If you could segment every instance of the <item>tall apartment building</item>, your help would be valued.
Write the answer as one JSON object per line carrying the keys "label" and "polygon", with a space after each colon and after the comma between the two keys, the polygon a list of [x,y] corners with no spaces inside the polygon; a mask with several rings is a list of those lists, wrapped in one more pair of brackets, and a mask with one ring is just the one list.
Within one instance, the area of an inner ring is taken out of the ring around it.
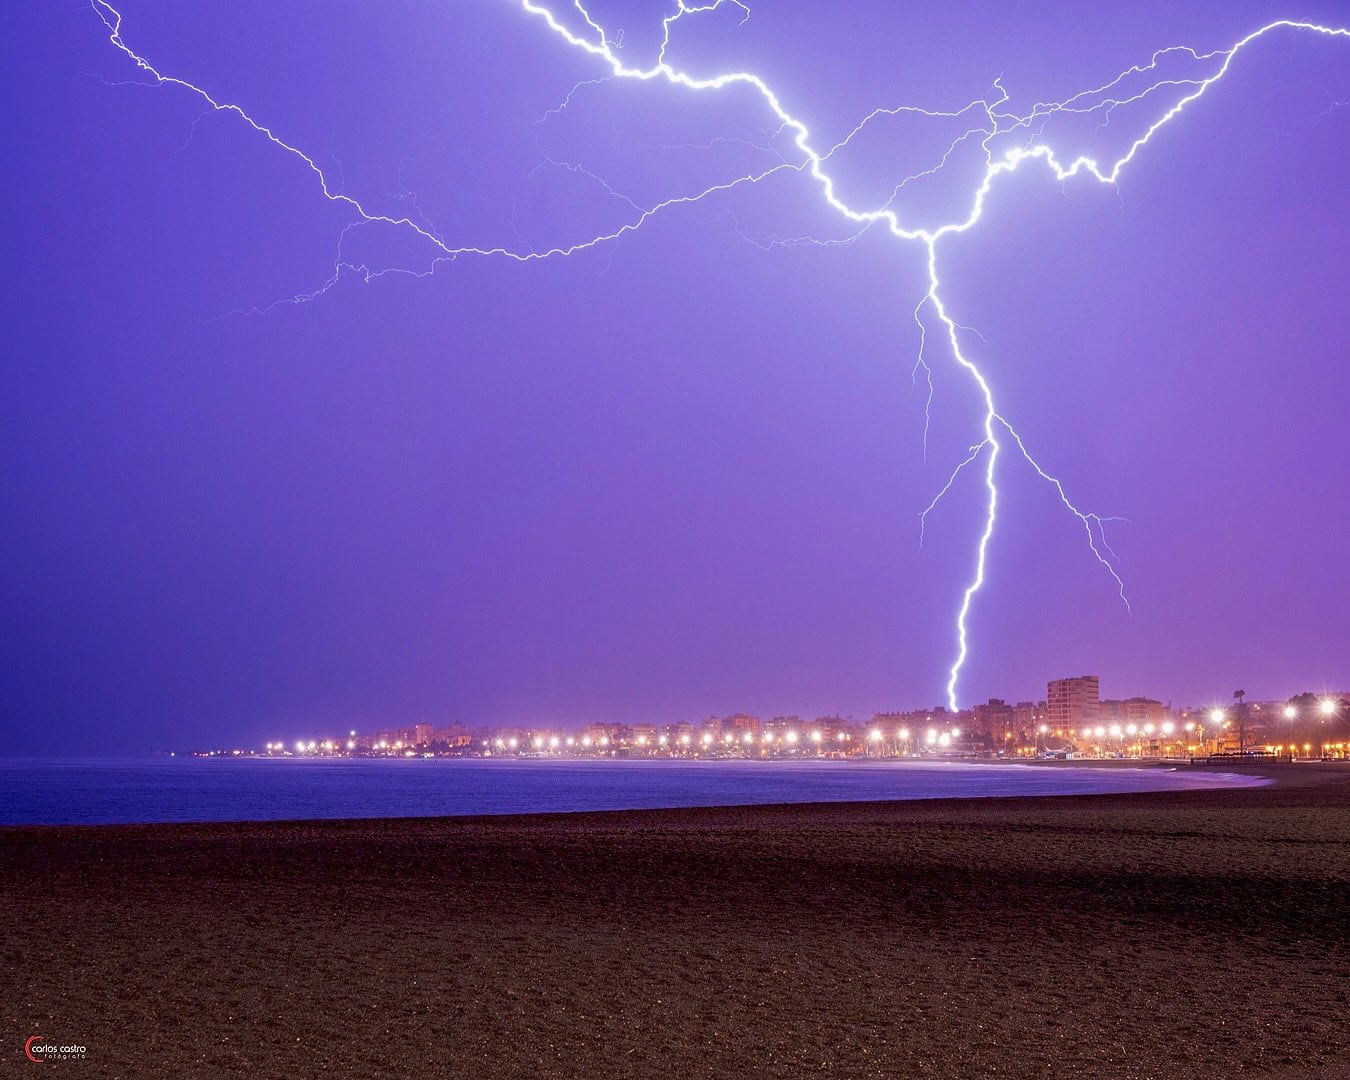
{"label": "tall apartment building", "polygon": [[1052,728],[1071,729],[1098,722],[1100,713],[1099,678],[1095,674],[1049,681],[1047,688],[1047,722]]}

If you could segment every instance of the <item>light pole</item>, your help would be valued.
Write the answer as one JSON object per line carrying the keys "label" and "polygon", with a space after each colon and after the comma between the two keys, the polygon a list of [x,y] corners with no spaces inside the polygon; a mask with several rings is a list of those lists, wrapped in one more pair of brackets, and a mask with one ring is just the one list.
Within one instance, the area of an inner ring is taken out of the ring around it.
{"label": "light pole", "polygon": [[1289,760],[1291,764],[1297,757],[1297,746],[1293,740],[1295,731],[1294,722],[1298,716],[1298,708],[1292,703],[1287,703],[1282,710],[1283,719],[1289,723],[1289,727],[1282,740],[1288,747]]}
{"label": "light pole", "polygon": [[1210,711],[1209,716],[1210,721],[1215,725],[1214,744],[1214,752],[1218,752],[1221,745],[1222,726],[1226,718],[1224,710],[1216,707]]}
{"label": "light pole", "polygon": [[[1337,713],[1337,703],[1332,698],[1328,697],[1323,699],[1319,704],[1319,711],[1324,721],[1333,718]],[[1319,757],[1325,757],[1325,744],[1326,740],[1325,735],[1319,733]]]}

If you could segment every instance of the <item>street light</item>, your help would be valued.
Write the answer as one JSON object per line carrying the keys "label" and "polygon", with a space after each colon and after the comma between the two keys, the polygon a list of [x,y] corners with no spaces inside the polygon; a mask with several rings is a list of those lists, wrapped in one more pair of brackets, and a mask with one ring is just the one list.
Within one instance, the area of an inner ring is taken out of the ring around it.
{"label": "street light", "polygon": [[1324,717],[1329,717],[1335,714],[1336,710],[1336,704],[1331,698],[1325,698],[1319,704],[1319,710]]}

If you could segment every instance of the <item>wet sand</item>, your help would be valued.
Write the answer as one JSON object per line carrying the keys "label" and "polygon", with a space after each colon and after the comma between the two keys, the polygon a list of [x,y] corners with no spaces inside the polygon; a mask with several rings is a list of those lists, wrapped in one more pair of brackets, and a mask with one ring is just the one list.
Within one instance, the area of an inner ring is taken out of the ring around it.
{"label": "wet sand", "polygon": [[32,1075],[21,1048],[30,1034],[88,1046],[87,1061],[57,1065],[91,1076],[764,1077],[1350,1077],[1350,766],[1269,766],[1270,788],[1126,795],[815,805],[467,819],[0,829],[0,1062],[6,1075]]}

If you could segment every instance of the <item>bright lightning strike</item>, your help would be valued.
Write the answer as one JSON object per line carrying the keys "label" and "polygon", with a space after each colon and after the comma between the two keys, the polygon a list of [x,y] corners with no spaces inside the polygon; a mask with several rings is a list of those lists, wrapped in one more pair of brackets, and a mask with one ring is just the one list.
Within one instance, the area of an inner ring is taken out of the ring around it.
{"label": "bright lightning strike", "polygon": [[[1083,527],[1091,553],[1112,578],[1127,609],[1126,590],[1104,528],[1111,519],[1078,508],[1059,481],[1038,463],[1015,428],[997,408],[993,387],[961,341],[963,328],[948,311],[940,290],[939,247],[943,239],[969,231],[979,223],[994,183],[1029,162],[1041,162],[1060,183],[1082,175],[1111,186],[1155,134],[1224,77],[1241,52],[1268,34],[1282,30],[1350,39],[1350,29],[1292,20],[1271,21],[1225,49],[1202,53],[1183,46],[1170,46],[1105,83],[1058,102],[1040,102],[1024,115],[1006,111],[1008,94],[997,81],[995,99],[974,101],[956,111],[936,111],[910,106],[877,109],[865,116],[840,142],[822,152],[815,148],[809,128],[760,77],[748,72],[731,72],[708,78],[694,77],[666,59],[675,26],[684,18],[732,6],[744,22],[751,12],[742,0],[675,1],[675,10],[662,19],[662,39],[655,59],[649,66],[633,66],[621,59],[622,35],[611,36],[580,0],[572,0],[571,11],[585,25],[585,33],[574,32],[556,11],[534,0],[518,0],[521,10],[540,20],[562,43],[591,57],[602,73],[575,85],[562,103],[540,120],[567,109],[580,88],[614,80],[661,81],[696,92],[716,92],[735,85],[753,89],[776,120],[779,132],[788,132],[798,157],[643,207],[610,187],[603,179],[576,163],[544,162],[589,177],[634,214],[627,222],[577,243],[527,251],[503,246],[485,248],[450,245],[427,222],[369,212],[358,199],[338,191],[314,159],[255,119],[239,105],[220,101],[189,80],[163,73],[125,43],[121,13],[107,0],[88,0],[108,32],[110,42],[155,84],[177,87],[198,97],[212,111],[232,114],[309,170],[315,176],[324,199],[347,207],[356,217],[340,233],[332,276],[318,288],[279,303],[304,303],[324,294],[348,273],[369,281],[391,272],[425,277],[443,263],[465,257],[497,257],[523,262],[568,256],[616,241],[662,213],[788,172],[810,176],[827,207],[858,228],[848,242],[870,226],[883,226],[895,239],[921,247],[929,286],[912,311],[922,342],[913,375],[923,369],[928,379],[924,434],[925,452],[932,399],[932,371],[924,354],[929,332],[923,312],[930,311],[954,361],[972,380],[983,409],[982,436],[920,516],[921,528],[964,470],[984,457],[985,516],[975,551],[974,565],[955,617],[956,655],[949,669],[946,690],[950,708],[958,708],[958,682],[969,655],[969,620],[974,600],[986,581],[989,545],[996,529],[999,492],[996,473],[1004,436]],[[902,113],[948,119],[979,115],[933,166],[901,181],[882,205],[858,208],[842,199],[828,163],[877,118]],[[1113,160],[1102,162],[1084,154],[1064,161],[1042,137],[1046,123],[1057,114],[1101,115],[1104,127],[1120,107],[1148,102],[1171,91],[1181,93]],[[904,223],[894,204],[907,184],[940,173],[961,144],[979,136],[986,168],[971,192],[967,213],[933,229]],[[375,223],[409,231],[428,245],[429,261],[424,269],[376,268],[346,261],[342,245],[352,228]],[[1161,77],[1159,65],[1172,59],[1212,68],[1209,74],[1189,78]],[[1028,141],[998,154],[990,146],[996,138],[1022,133]],[[1127,94],[1120,90],[1130,79],[1155,77],[1141,89]]]}

